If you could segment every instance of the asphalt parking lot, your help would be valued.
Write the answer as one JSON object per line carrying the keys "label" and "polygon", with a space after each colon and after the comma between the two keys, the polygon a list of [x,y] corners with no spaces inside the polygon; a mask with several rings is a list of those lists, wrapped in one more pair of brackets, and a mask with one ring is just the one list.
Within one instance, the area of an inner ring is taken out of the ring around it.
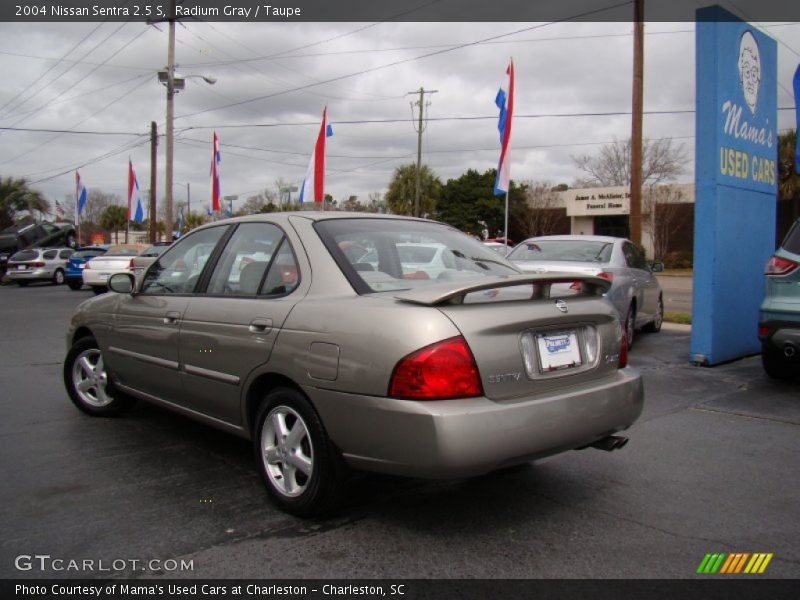
{"label": "asphalt parking lot", "polygon": [[[794,578],[800,576],[800,485],[797,464],[800,448],[800,383],[776,383],[766,378],[756,357],[706,370],[687,364],[689,333],[684,327],[638,336],[629,362],[644,373],[646,396],[645,413],[628,433],[630,444],[614,453],[591,450],[570,452],[532,464],[468,480],[437,482],[362,475],[351,483],[344,507],[325,520],[301,520],[279,512],[269,502],[257,475],[249,443],[142,403],[121,419],[94,419],[81,414],[69,403],[61,379],[66,323],[74,307],[92,292],[72,292],[65,286],[34,285],[27,288],[0,286],[0,450],[3,484],[0,488],[0,577],[106,577],[110,574],[22,571],[15,569],[16,556],[40,553],[65,559],[192,560],[193,570],[167,574],[171,577],[315,578],[692,578],[706,552],[766,552],[775,554],[763,577]],[[127,569],[113,575],[151,578],[164,573]]]}

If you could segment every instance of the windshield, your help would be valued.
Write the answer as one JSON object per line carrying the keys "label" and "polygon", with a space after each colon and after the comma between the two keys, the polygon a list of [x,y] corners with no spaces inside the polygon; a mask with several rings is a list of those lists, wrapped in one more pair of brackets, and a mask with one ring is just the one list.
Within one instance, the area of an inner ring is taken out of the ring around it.
{"label": "windshield", "polygon": [[23,250],[11,256],[10,261],[19,262],[35,260],[39,258],[39,252],[35,250]]}
{"label": "windshield", "polygon": [[583,240],[529,240],[518,245],[510,253],[507,259],[515,261],[566,261],[600,263],[605,263],[610,261],[613,246],[611,242]]}
{"label": "windshield", "polygon": [[786,250],[794,254],[800,254],[800,219],[792,227],[783,242],[782,247]]}
{"label": "windshield", "polygon": [[337,263],[359,293],[405,290],[448,281],[468,281],[490,276],[519,274],[519,270],[478,241],[449,226],[433,222],[359,218],[355,219],[334,219],[317,222],[315,226]]}

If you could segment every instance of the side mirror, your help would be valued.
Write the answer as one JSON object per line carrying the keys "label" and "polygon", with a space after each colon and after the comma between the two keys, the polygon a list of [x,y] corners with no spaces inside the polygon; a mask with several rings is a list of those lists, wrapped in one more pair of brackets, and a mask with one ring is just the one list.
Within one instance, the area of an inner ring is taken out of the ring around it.
{"label": "side mirror", "polygon": [[664,263],[662,262],[655,262],[651,264],[651,271],[655,273],[663,272],[664,270]]}
{"label": "side mirror", "polygon": [[133,293],[135,280],[133,275],[126,273],[118,273],[111,276],[108,280],[108,287],[111,291],[122,294],[129,294]]}

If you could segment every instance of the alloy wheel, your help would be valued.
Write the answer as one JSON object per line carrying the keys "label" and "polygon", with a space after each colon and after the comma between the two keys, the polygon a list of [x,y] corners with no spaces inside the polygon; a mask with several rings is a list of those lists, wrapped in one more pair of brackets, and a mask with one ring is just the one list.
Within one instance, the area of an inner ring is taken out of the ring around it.
{"label": "alloy wheel", "polygon": [[81,401],[92,407],[101,408],[110,404],[113,400],[107,389],[108,379],[101,353],[98,348],[90,348],[80,353],[73,363],[72,376],[74,388]]}
{"label": "alloy wheel", "polygon": [[310,482],[314,467],[314,452],[308,427],[298,412],[287,406],[282,405],[274,408],[267,416],[262,429],[261,440],[261,454],[266,473],[275,490],[286,497],[296,497],[302,494]]}

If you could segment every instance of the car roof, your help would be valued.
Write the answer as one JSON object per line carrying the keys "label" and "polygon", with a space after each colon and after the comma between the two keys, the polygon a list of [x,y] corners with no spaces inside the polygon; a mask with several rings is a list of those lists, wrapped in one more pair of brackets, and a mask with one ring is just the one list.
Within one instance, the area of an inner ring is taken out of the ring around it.
{"label": "car roof", "polygon": [[288,224],[289,218],[294,217],[303,218],[314,221],[320,221],[334,219],[379,219],[410,220],[423,222],[436,223],[435,221],[400,215],[392,215],[377,213],[368,213],[337,211],[291,211],[293,212],[263,213],[225,219],[206,224],[194,230],[211,227],[216,225],[253,222],[276,222]]}

